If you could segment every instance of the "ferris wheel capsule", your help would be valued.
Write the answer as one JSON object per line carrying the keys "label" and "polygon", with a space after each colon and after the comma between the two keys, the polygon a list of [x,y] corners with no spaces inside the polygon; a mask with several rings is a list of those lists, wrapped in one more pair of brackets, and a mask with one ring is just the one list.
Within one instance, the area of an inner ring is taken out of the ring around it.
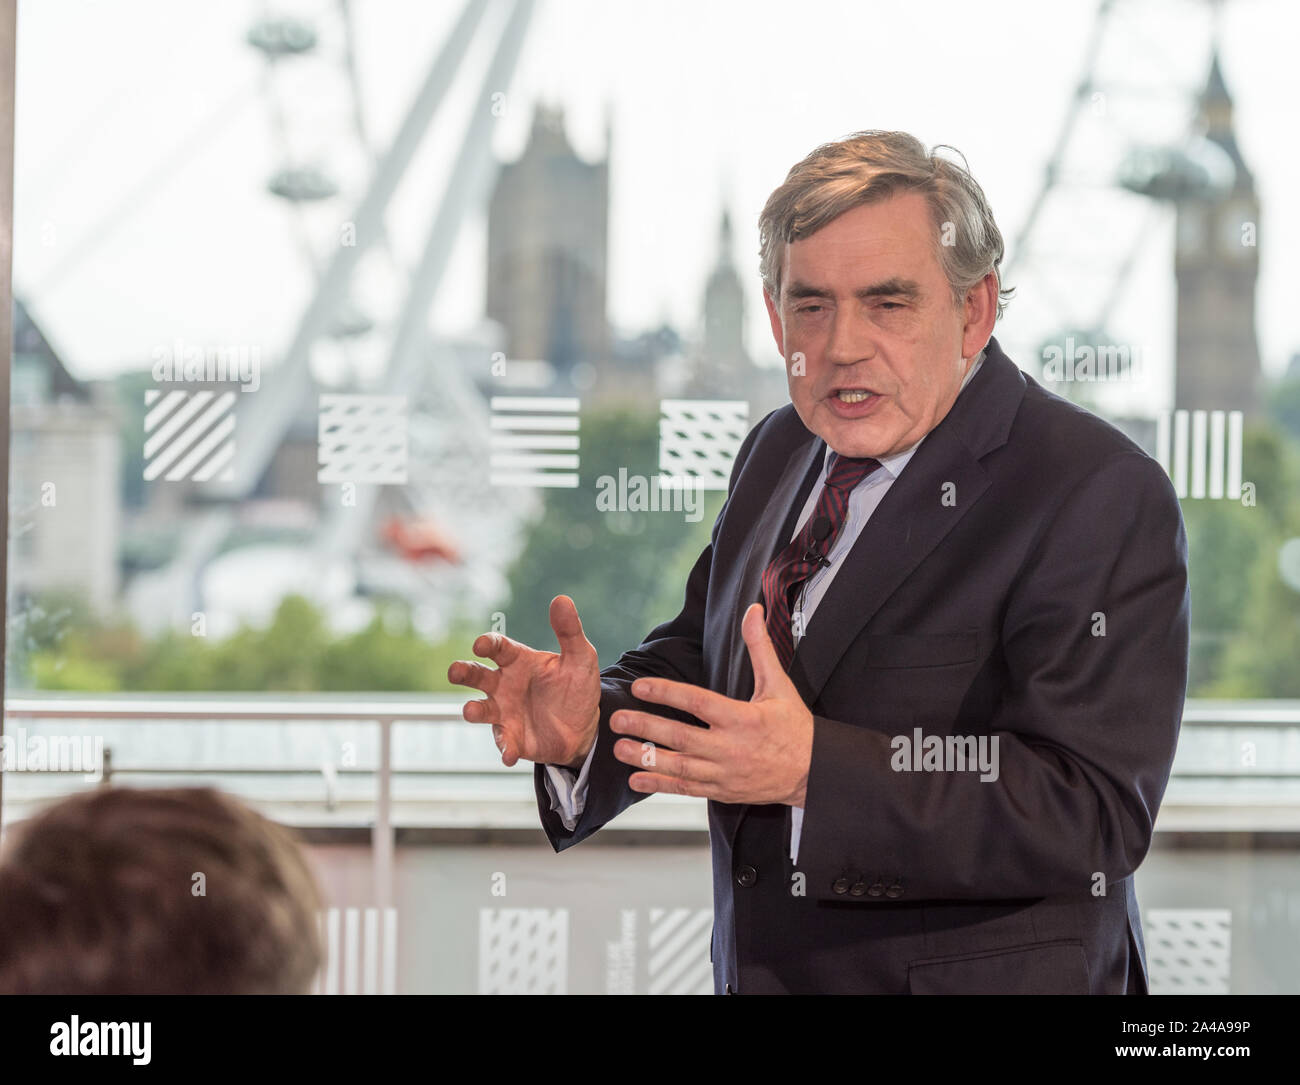
{"label": "ferris wheel capsule", "polygon": [[294,202],[305,202],[322,200],[331,198],[339,193],[339,185],[320,168],[314,165],[304,167],[289,167],[276,172],[268,183],[268,188],[273,194]]}
{"label": "ferris wheel capsule", "polygon": [[314,50],[318,40],[316,30],[307,22],[289,17],[268,17],[259,20],[251,27],[246,36],[247,42],[271,59],[291,55],[298,55]]}
{"label": "ferris wheel capsule", "polygon": [[375,320],[353,300],[347,300],[339,307],[330,323],[329,334],[337,339],[354,338],[367,334],[375,327]]}

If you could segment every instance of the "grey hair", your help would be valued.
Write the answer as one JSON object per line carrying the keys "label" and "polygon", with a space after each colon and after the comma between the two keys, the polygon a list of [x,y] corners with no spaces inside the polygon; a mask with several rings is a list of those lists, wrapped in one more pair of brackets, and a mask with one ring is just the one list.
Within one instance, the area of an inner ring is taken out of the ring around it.
{"label": "grey hair", "polygon": [[901,131],[864,130],[816,148],[790,170],[783,184],[771,194],[759,217],[760,273],[764,288],[775,301],[779,296],[786,244],[812,235],[841,214],[857,206],[884,200],[900,191],[914,191],[926,196],[936,233],[936,255],[952,291],[954,306],[960,308],[969,290],[992,271],[998,284],[997,318],[1001,316],[1015,288],[1002,289],[999,265],[1004,257],[1004,242],[984,193],[964,162],[962,166],[933,152],[948,145],[938,145],[929,153],[916,137]]}

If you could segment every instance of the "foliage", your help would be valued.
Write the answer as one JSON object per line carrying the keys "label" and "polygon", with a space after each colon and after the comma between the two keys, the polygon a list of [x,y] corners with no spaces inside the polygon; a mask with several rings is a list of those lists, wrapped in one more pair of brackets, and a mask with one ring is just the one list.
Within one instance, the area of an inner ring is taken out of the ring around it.
{"label": "foliage", "polygon": [[[1259,507],[1222,510],[1221,516],[1232,521],[1236,531],[1218,540],[1206,539],[1193,564],[1193,590],[1201,583],[1203,597],[1215,593],[1207,618],[1230,632],[1222,639],[1219,665],[1193,695],[1228,698],[1300,698],[1300,591],[1282,581],[1278,558],[1284,541],[1300,536],[1300,455],[1276,430],[1261,427],[1248,433],[1243,459],[1249,480],[1258,483]],[[1198,620],[1193,602],[1194,625],[1204,629],[1206,622]]]}
{"label": "foliage", "polygon": [[601,510],[596,499],[601,486],[615,485],[621,468],[629,476],[652,477],[658,475],[658,415],[620,409],[584,414],[581,422],[583,478],[579,488],[547,490],[544,512],[529,534],[527,545],[509,573],[510,601],[506,614],[508,636],[540,649],[557,650],[548,619],[549,604],[556,594],[572,596],[589,639],[597,647],[602,667],[613,663],[621,653],[638,645],[651,628],[680,611],[685,575],[707,541],[723,495],[705,492],[699,521],[688,522],[685,511],[647,511]]}
{"label": "foliage", "polygon": [[[324,616],[302,596],[285,597],[266,628],[244,626],[222,640],[173,631],[148,638],[127,621],[99,617],[75,592],[58,591],[11,601],[6,665],[9,689],[33,688],[75,691],[458,691],[444,677],[451,661],[470,657],[473,638],[485,629],[461,624],[437,644],[418,634],[405,604],[387,601],[364,630],[342,635],[331,633]],[[658,420],[654,412],[622,409],[585,413],[582,423],[583,486],[546,491],[542,515],[529,527],[525,547],[510,571],[505,633],[537,648],[556,648],[546,615],[554,594],[572,595],[605,666],[679,611],[688,574],[708,541],[723,495],[707,493],[698,521],[688,521],[683,511],[610,511],[596,506],[600,478],[618,479],[619,470],[649,478],[657,474]],[[1300,453],[1285,427],[1258,423],[1246,431],[1243,464],[1258,497],[1254,507],[1223,500],[1183,500],[1189,545],[1192,601],[1191,697],[1300,697],[1300,594],[1281,579],[1277,557],[1283,541],[1300,536]]]}
{"label": "foliage", "polygon": [[83,624],[32,649],[24,675],[11,684],[68,691],[233,692],[399,691],[420,692],[454,689],[445,679],[448,663],[463,654],[472,636],[460,630],[440,644],[432,644],[414,630],[407,609],[394,603],[385,608],[362,631],[337,637],[329,632],[323,615],[305,597],[289,596],[282,601],[268,626],[260,629],[242,625],[233,635],[219,640],[170,630],[148,640],[129,623],[106,623],[83,617]]}

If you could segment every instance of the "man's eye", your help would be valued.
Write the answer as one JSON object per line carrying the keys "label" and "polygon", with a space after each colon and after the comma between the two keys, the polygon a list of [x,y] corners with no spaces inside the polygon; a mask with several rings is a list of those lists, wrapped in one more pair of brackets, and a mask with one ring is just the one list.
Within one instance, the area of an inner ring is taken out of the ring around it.
{"label": "man's eye", "polygon": [[880,303],[880,307],[891,310],[904,308],[901,303],[887,301]]}
{"label": "man's eye", "polygon": [[810,305],[801,308],[799,312],[804,313],[821,312],[824,308],[824,306],[818,305]]}

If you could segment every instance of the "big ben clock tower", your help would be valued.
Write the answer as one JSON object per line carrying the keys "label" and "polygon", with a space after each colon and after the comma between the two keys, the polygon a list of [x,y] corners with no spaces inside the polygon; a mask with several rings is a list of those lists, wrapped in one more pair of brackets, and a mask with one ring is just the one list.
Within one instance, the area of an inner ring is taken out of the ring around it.
{"label": "big ben clock tower", "polygon": [[1175,405],[1179,409],[1242,410],[1248,418],[1258,412],[1261,369],[1255,327],[1255,294],[1258,266],[1259,205],[1252,176],[1241,155],[1232,126],[1232,102],[1225,85],[1216,51],[1198,110],[1205,140],[1220,158],[1227,157],[1233,166],[1231,183],[1187,194],[1176,202],[1176,257],[1177,307]]}

